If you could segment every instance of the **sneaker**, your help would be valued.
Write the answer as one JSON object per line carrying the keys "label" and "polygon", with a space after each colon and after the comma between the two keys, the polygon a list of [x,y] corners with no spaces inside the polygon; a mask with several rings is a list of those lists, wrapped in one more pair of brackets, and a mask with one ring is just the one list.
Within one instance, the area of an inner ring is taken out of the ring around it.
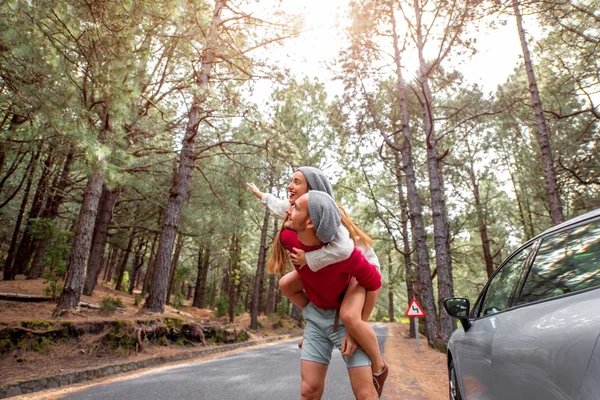
{"label": "sneaker", "polygon": [[384,368],[381,373],[380,375],[373,375],[373,382],[379,398],[380,397],[381,397],[383,391],[383,387],[385,382],[388,375],[389,370],[387,366],[388,365],[384,363]]}

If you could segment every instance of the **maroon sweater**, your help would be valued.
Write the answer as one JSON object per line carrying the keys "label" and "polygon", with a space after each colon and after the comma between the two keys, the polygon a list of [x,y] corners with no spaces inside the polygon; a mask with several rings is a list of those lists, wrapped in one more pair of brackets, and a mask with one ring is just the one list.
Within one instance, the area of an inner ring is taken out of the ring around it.
{"label": "maroon sweater", "polygon": [[[376,267],[369,263],[360,250],[356,247],[348,259],[327,266],[315,272],[306,266],[300,269],[296,265],[295,267],[302,280],[305,292],[312,303],[321,309],[336,309],[340,307],[343,298],[343,294],[352,277],[356,278],[359,284],[371,292],[381,288],[381,276]],[[280,242],[292,253],[294,247],[309,252],[323,246],[305,246],[298,240],[296,232],[285,228],[281,233]]]}

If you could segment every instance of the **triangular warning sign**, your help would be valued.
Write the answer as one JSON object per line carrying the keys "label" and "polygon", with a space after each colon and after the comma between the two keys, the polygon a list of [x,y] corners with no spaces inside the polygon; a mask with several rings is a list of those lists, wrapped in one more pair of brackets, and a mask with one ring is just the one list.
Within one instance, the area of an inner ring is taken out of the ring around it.
{"label": "triangular warning sign", "polygon": [[419,304],[416,300],[417,299],[412,299],[412,300],[405,314],[408,317],[425,317],[425,314],[423,310]]}

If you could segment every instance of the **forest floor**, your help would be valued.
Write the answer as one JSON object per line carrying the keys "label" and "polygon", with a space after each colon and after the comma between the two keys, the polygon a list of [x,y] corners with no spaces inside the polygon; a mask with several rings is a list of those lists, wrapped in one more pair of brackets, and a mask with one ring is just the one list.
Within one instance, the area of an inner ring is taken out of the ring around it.
{"label": "forest floor", "polygon": [[[190,348],[172,344],[146,346],[140,353],[101,350],[97,344],[99,336],[90,334],[65,343],[57,343],[38,351],[16,350],[6,355],[0,355],[0,385],[21,380],[25,380],[80,370],[87,368],[133,360],[137,361],[161,356],[165,357],[189,350],[197,350],[200,345]],[[426,346],[426,340],[422,337],[420,349],[417,353],[414,339],[410,339],[408,324],[388,324],[388,338],[385,344],[384,358],[391,368],[384,392],[389,399],[400,398],[409,398],[421,400],[435,400],[447,398],[447,372],[445,355]],[[84,323],[102,321],[130,321],[153,320],[160,318],[176,318],[188,323],[197,323],[203,326],[219,326],[226,329],[247,330],[251,340],[255,340],[285,335],[300,336],[302,332],[291,319],[275,315],[259,317],[259,329],[250,331],[250,316],[246,314],[236,317],[234,323],[229,323],[227,317],[216,318],[211,310],[192,308],[187,301],[181,311],[166,305],[164,314],[151,313],[134,304],[134,296],[99,284],[92,296],[82,296],[81,301],[101,305],[103,298],[108,296],[121,298],[125,309],[109,313],[102,310],[85,308],[61,318],[60,322]],[[17,325],[24,321],[52,321],[51,314],[54,307],[54,302],[41,302],[31,303],[0,300],[0,328]],[[42,296],[45,285],[43,280],[27,280],[19,277],[14,281],[0,281],[0,293],[16,293]]]}

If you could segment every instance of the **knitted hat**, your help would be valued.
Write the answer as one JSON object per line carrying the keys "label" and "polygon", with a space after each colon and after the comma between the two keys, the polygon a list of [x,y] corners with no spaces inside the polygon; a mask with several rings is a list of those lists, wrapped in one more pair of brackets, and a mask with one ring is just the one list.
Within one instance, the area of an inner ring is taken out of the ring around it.
{"label": "knitted hat", "polygon": [[311,190],[324,192],[333,198],[334,198],[332,187],[329,181],[322,171],[316,168],[308,166],[304,166],[297,169],[299,171],[304,175],[308,185],[308,189]]}
{"label": "knitted hat", "polygon": [[341,223],[340,212],[333,198],[325,192],[314,190],[310,190],[307,195],[308,199],[308,207],[309,215],[315,227],[317,237],[321,242],[326,243],[333,241]]}

